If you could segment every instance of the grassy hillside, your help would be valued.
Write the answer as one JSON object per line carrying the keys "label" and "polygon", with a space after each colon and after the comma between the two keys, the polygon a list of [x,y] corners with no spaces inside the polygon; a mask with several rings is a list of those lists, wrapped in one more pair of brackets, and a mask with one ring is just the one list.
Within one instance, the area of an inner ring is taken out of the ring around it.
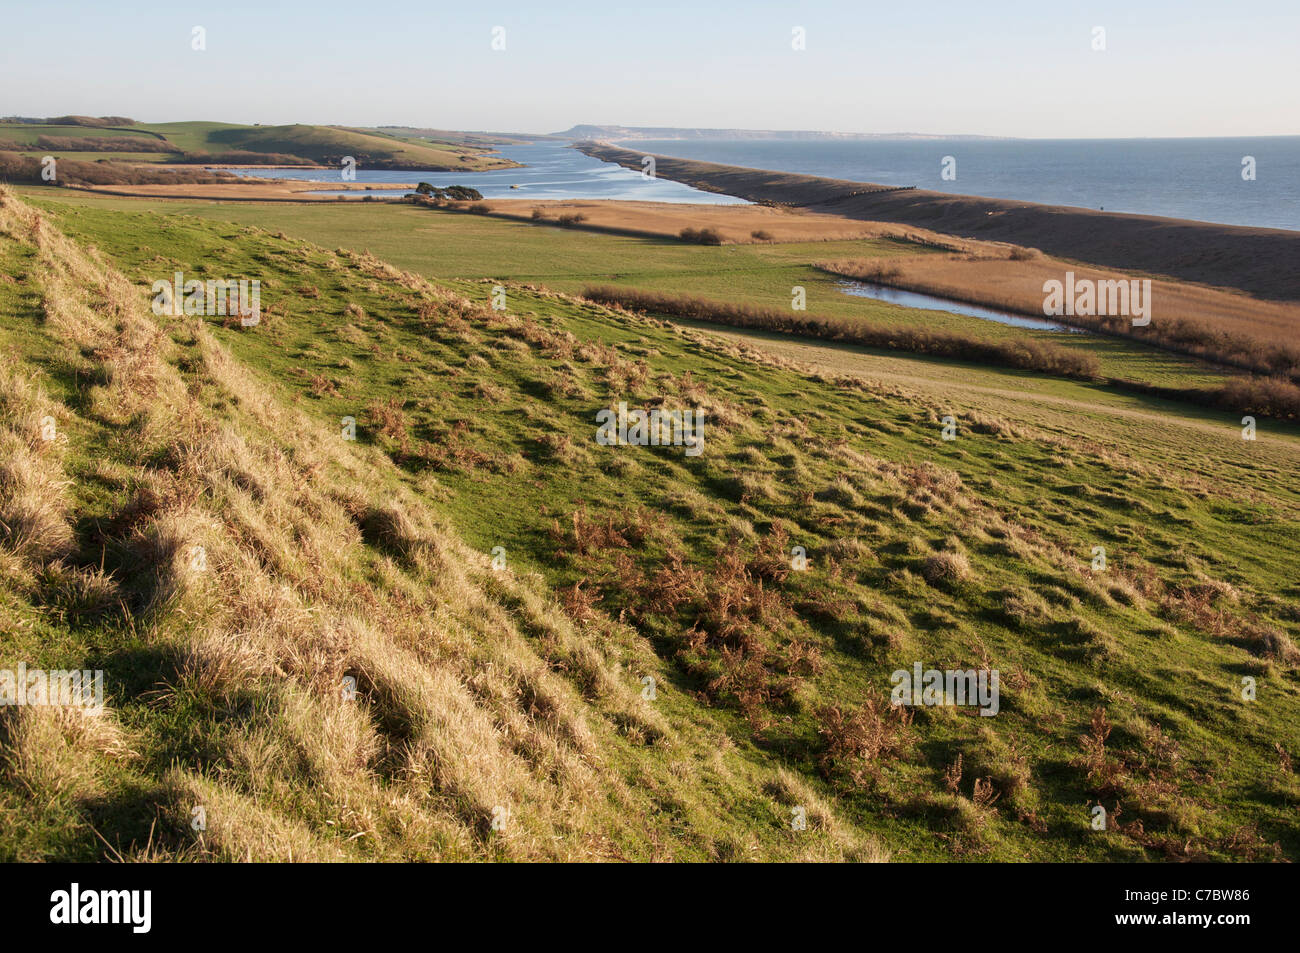
{"label": "grassy hillside", "polygon": [[[10,197],[0,192],[0,313],[3,467],[0,471],[1,666],[103,668],[109,700],[102,714],[34,707],[0,709],[0,854],[5,859],[382,859],[699,858],[746,855],[878,858],[879,848],[841,826],[797,778],[747,762],[721,731],[671,693],[656,707],[642,702],[640,678],[661,664],[627,631],[603,638],[567,619],[542,579],[520,570],[496,574],[372,442],[344,443],[335,424],[295,407],[294,395],[236,358],[201,321],[155,322],[137,288]],[[792,795],[807,803],[819,826],[798,841],[766,821]],[[373,281],[347,258],[293,244],[293,248],[360,289]],[[448,316],[478,310],[443,291],[423,286],[419,297]],[[46,416],[58,422],[54,441],[40,437]],[[358,697],[342,700],[343,678],[355,679]],[[192,827],[201,806],[206,829]]]}
{"label": "grassy hillside", "polygon": [[[975,336],[998,345],[1026,340],[1096,355],[1102,375],[1137,380],[1168,387],[1209,387],[1223,385],[1227,372],[1208,363],[1134,342],[1088,334],[1068,334],[1022,329],[941,311],[918,312],[888,303],[844,294],[838,278],[815,266],[817,262],[840,257],[891,259],[906,254],[919,259],[935,255],[928,249],[887,240],[799,242],[708,247],[674,240],[600,234],[496,218],[389,205],[347,207],[154,201],[59,193],[57,200],[90,207],[135,212],[145,209],[183,213],[279,231],[330,247],[344,246],[366,250],[394,264],[428,277],[492,278],[539,284],[577,294],[592,283],[693,295],[755,307],[789,308],[792,287],[805,287],[808,312],[889,327],[920,320],[933,332]],[[33,189],[32,197],[49,195]]]}
{"label": "grassy hillside", "polygon": [[164,143],[180,151],[168,161],[202,161],[204,156],[217,156],[233,162],[238,152],[268,156],[266,162],[275,162],[286,156],[332,166],[349,154],[358,160],[359,168],[404,168],[443,171],[476,171],[514,166],[512,162],[491,154],[491,147],[453,142],[427,143],[406,139],[376,130],[364,131],[317,125],[253,126],[214,122],[177,122],[112,126],[0,123],[0,150],[30,152],[42,136],[75,141],[125,137],[139,139],[143,143]]}
{"label": "grassy hillside", "polygon": [[480,132],[465,132],[441,129],[400,126],[379,126],[372,128],[359,128],[354,131],[394,136],[401,139],[426,140],[434,144],[455,145],[468,145],[493,147],[505,144],[526,142],[548,138],[544,136],[503,134]]}
{"label": "grassy hillside", "polygon": [[374,167],[473,171],[513,166],[509,161],[485,154],[487,150],[468,146],[421,144],[382,134],[313,125],[265,126],[234,126],[222,124],[204,124],[200,129],[189,123],[155,124],[146,128],[162,133],[180,144],[190,143],[186,151],[218,153],[236,151],[290,154],[325,164],[336,164],[341,156],[353,155],[361,168]]}
{"label": "grassy hillside", "polygon": [[[457,216],[398,209],[424,236],[423,262],[447,255],[439,282],[361,252],[369,233],[320,244],[244,224],[95,203],[44,202],[48,221],[7,195],[0,210],[6,450],[2,481],[5,658],[106,669],[112,711],[94,723],[9,709],[0,728],[0,841],[13,856],[466,857],[1037,859],[1296,858],[1300,738],[1300,496],[1295,433],[1265,428],[1248,444],[1233,420],[1067,382],[915,360],[935,378],[878,375],[909,362],[860,354],[862,374],[813,372],[741,336],[722,337],[588,304],[526,282],[505,281],[506,311],[485,307],[494,283],[454,270],[475,253],[541,230]],[[153,318],[146,289],[171,272],[262,280],[263,322],[250,329],[215,318]],[[961,708],[890,708],[890,672],[919,662],[933,668],[995,668],[1002,673],[1001,712],[990,719]],[[596,445],[594,412],[617,402],[706,410],[706,452]],[[343,704],[336,691],[343,676],[356,677],[362,698]],[[49,413],[67,439],[40,441],[37,422]],[[516,812],[504,835],[489,824],[497,806]],[[209,805],[202,836],[187,824],[194,804]],[[1108,831],[1091,830],[1091,805],[1110,811]],[[338,438],[344,416],[357,419],[356,443]],[[620,246],[631,262],[664,243]],[[791,830],[791,810],[807,807],[808,831]],[[940,439],[945,414],[959,421],[957,440]],[[276,215],[283,209],[239,208],[216,215]],[[190,569],[193,545],[205,547],[207,569]],[[1089,566],[1096,545],[1109,553],[1105,572]],[[792,568],[791,547],[807,549],[808,569]],[[1242,677],[1257,679],[1258,698],[1242,700]]]}

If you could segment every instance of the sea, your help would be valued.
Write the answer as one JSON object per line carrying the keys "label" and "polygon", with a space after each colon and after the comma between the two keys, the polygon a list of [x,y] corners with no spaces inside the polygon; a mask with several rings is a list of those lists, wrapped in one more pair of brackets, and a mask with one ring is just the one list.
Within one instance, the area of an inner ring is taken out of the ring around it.
{"label": "sea", "polygon": [[625,148],[711,162],[946,192],[1248,226],[1300,230],[1300,136],[1277,137],[1076,140],[1022,139],[901,139],[805,141],[783,140],[637,140],[618,143]]}
{"label": "sea", "polygon": [[[955,193],[1239,225],[1300,230],[1300,136],[1281,137],[1081,140],[1012,139],[732,140],[627,140],[618,144],[637,151],[765,169]],[[488,198],[633,200],[741,204],[741,199],[707,192],[585,156],[559,141],[500,146],[500,153],[526,167],[475,173],[356,169],[354,184],[426,181],[435,186],[469,185]],[[341,182],[341,173],[315,169],[241,170],[236,174]]]}

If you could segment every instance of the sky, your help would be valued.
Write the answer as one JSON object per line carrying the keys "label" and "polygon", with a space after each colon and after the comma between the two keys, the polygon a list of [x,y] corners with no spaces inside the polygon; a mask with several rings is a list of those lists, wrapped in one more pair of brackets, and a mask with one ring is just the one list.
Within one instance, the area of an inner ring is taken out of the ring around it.
{"label": "sky", "polygon": [[[162,2],[115,0],[3,0],[0,39],[0,116],[121,115],[148,122],[198,119],[273,124],[298,122],[549,133],[580,123],[1069,138],[1300,135],[1300,0],[1143,0],[1080,2],[1053,0],[855,0],[851,2],[643,2],[437,2]],[[203,49],[195,49],[195,28],[202,28]]]}

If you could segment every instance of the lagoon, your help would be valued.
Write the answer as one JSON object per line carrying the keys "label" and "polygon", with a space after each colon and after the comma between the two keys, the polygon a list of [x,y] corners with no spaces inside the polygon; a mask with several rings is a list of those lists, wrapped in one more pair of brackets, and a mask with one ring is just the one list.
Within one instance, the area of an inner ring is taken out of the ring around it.
{"label": "lagoon", "polygon": [[[645,178],[641,173],[586,156],[564,143],[548,141],[500,147],[500,154],[526,167],[474,172],[441,172],[422,170],[369,170],[359,166],[348,185],[427,182],[436,187],[463,185],[476,189],[487,199],[521,199],[544,200],[596,199],[732,205],[749,204],[740,198],[703,191],[662,178]],[[341,170],[318,168],[283,168],[279,169],[229,169],[238,176],[344,183]],[[359,190],[321,189],[314,194],[339,194],[349,198],[398,197],[410,192],[386,189],[369,192]]]}
{"label": "lagoon", "polygon": [[1006,325],[1023,328],[1058,332],[1085,333],[1082,329],[998,309],[989,308],[932,295],[900,289],[865,281],[844,281],[839,283],[842,291],[852,296],[869,298],[920,310],[934,310],[992,321]]}

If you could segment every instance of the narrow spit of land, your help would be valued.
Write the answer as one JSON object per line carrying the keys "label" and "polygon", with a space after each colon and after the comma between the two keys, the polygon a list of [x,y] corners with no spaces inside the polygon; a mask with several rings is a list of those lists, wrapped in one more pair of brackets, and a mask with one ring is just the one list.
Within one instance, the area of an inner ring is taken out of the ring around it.
{"label": "narrow spit of land", "polygon": [[[1154,273],[1234,289],[1269,299],[1300,300],[1300,232],[1278,229],[1253,228],[945,193],[919,189],[897,189],[879,185],[655,155],[656,174],[703,190],[724,193],[753,201],[781,204],[854,219],[907,224],[965,238],[1016,242],[1056,256],[1107,266]],[[585,154],[629,168],[640,169],[644,153],[603,142],[587,141],[575,146]]]}

